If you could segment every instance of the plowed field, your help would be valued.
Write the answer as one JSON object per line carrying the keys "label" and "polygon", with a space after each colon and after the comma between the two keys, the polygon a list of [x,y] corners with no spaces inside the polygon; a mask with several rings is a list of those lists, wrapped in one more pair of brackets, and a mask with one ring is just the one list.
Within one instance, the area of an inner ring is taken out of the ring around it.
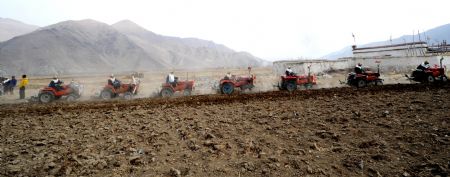
{"label": "plowed field", "polygon": [[408,84],[404,85],[388,85],[363,89],[339,88],[299,91],[293,93],[281,92],[272,92],[226,96],[216,95],[205,95],[167,99],[139,99],[128,101],[121,100],[105,102],[93,101],[70,103],[58,102],[46,105],[25,103],[21,104],[3,105],[0,109],[0,176],[215,176],[402,176],[448,176],[450,167],[450,88]]}

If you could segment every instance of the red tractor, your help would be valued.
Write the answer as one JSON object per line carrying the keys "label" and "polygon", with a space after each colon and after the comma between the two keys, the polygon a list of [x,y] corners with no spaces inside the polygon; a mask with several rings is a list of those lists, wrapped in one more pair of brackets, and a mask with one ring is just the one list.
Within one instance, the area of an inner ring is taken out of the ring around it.
{"label": "red tractor", "polygon": [[294,75],[282,76],[281,77],[281,84],[277,85],[280,90],[287,90],[291,92],[297,89],[299,85],[300,86],[304,86],[306,88],[311,88],[312,86],[317,84],[317,77],[314,75],[309,75],[311,74],[305,75],[300,75],[292,74]]}
{"label": "red tractor", "polygon": [[448,81],[448,77],[445,74],[445,69],[442,65],[442,62],[443,58],[441,58],[440,61],[440,66],[435,65],[433,68],[429,68],[424,70],[421,70],[417,69],[412,72],[411,76],[405,75],[408,79],[414,81],[422,83],[434,83],[437,81],[443,82],[444,83]]}
{"label": "red tractor", "polygon": [[[361,73],[357,73],[353,72],[348,74],[346,84],[350,86],[354,86],[360,88],[364,87],[368,85],[383,85],[383,79],[380,78],[380,73],[379,64],[377,66],[377,72],[370,71],[367,67],[366,69],[367,70]],[[379,63],[378,61],[376,62]]]}
{"label": "red tractor", "polygon": [[235,88],[240,88],[241,92],[242,91],[247,89],[250,90],[254,88],[254,82],[256,78],[256,76],[252,75],[250,76],[241,76],[239,77],[233,76],[230,78],[226,77],[220,80],[219,86],[220,90],[221,93],[224,94],[230,95],[234,92]]}
{"label": "red tractor", "polygon": [[114,86],[110,84],[105,85],[103,89],[100,94],[100,98],[106,100],[122,96],[125,99],[129,100],[133,98],[133,96],[137,94],[138,92],[140,83],[138,82],[135,84],[123,84],[121,83],[115,86]]}
{"label": "red tractor", "polygon": [[171,97],[176,92],[183,92],[184,97],[185,96],[187,96],[191,95],[194,88],[194,81],[192,80],[181,81],[177,81],[178,79],[179,78],[175,78],[176,82],[172,84],[170,83],[164,83],[162,84],[162,88],[160,92],[160,96],[163,97]]}
{"label": "red tractor", "polygon": [[298,86],[303,86],[307,89],[312,87],[317,84],[317,78],[314,74],[313,76],[310,71],[311,65],[309,65],[308,68],[308,75],[298,75],[290,70],[290,66],[289,68],[288,66],[289,70],[286,70],[286,74],[285,76],[281,76],[281,83],[279,83],[277,87],[281,90],[287,90],[291,92],[297,89]]}
{"label": "red tractor", "polygon": [[[83,86],[78,83],[72,82],[68,85],[63,85],[60,90],[58,90],[52,87],[45,87],[39,91],[38,97],[37,98],[39,102],[43,103],[47,103],[63,98],[68,101],[73,101],[81,97],[81,95],[83,91]],[[35,97],[31,99],[36,99],[36,97]]]}

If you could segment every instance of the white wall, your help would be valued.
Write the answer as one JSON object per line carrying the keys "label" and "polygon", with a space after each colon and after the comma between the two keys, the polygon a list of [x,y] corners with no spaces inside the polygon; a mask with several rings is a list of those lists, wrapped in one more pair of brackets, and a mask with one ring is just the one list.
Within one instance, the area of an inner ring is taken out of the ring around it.
{"label": "white wall", "polygon": [[[273,63],[273,72],[279,75],[283,75],[287,67],[291,66],[294,72],[301,74],[307,74],[308,71],[307,66],[311,64],[311,72],[314,74],[321,73],[325,73],[331,70],[352,69],[357,63],[361,63],[364,67],[368,67],[375,71],[377,69],[377,65],[376,61],[380,61],[380,71],[383,73],[409,73],[413,69],[415,69],[418,65],[426,60],[430,61],[430,66],[439,65],[439,60],[442,56],[423,56],[419,57],[418,56],[414,57],[389,57],[377,58],[373,57],[367,58],[349,58],[330,61],[331,60],[308,60],[286,61],[278,61]],[[443,65],[450,69],[450,56],[444,56]]]}

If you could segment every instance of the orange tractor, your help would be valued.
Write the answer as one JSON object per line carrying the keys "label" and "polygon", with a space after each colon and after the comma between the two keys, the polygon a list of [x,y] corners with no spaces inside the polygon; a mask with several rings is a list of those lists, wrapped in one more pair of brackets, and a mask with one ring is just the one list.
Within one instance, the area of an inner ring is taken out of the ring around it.
{"label": "orange tractor", "polygon": [[242,91],[247,90],[245,89],[252,90],[254,87],[254,82],[256,78],[254,75],[249,75],[251,76],[238,76],[240,77],[233,76],[230,78],[226,77],[220,80],[219,84],[220,92],[223,94],[231,95],[234,92],[235,88],[239,88]]}
{"label": "orange tractor", "polygon": [[161,87],[160,96],[163,97],[171,97],[176,92],[183,92],[184,97],[185,96],[189,96],[191,95],[193,90],[194,90],[194,81],[192,80],[180,81],[179,82],[177,77],[175,77],[175,83],[163,83]]}
{"label": "orange tractor", "polygon": [[312,86],[317,84],[317,77],[314,75],[295,75],[291,76],[281,76],[281,84],[278,85],[279,89],[282,90],[287,90],[291,92],[297,89],[299,85],[300,86],[304,86],[306,88],[311,88]]}
{"label": "orange tractor", "polygon": [[39,93],[37,97],[31,97],[32,101],[37,101],[43,103],[48,103],[53,101],[56,100],[64,98],[67,101],[73,101],[81,97],[81,95],[83,91],[83,87],[80,83],[71,82],[71,83],[67,85],[63,85],[60,90],[58,90],[52,87],[45,87],[39,91]]}
{"label": "orange tractor", "polygon": [[133,96],[137,94],[138,92],[140,83],[138,82],[134,84],[123,84],[121,83],[115,86],[110,84],[105,85],[103,89],[100,94],[100,98],[105,100],[114,98],[122,96],[125,99],[129,100],[133,98]]}
{"label": "orange tractor", "polygon": [[308,66],[308,74],[306,75],[297,75],[296,73],[290,72],[291,73],[288,72],[287,71],[285,76],[281,76],[281,83],[280,83],[276,86],[280,89],[278,90],[287,90],[290,92],[291,92],[298,89],[298,86],[302,86],[306,88],[307,89],[311,88],[315,85],[317,84],[317,78],[316,76],[311,74],[310,69],[311,66]]}

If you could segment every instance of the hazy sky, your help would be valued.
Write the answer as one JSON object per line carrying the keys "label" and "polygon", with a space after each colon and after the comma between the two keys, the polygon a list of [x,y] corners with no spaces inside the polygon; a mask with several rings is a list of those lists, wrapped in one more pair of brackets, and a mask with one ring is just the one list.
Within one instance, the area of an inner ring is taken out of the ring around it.
{"label": "hazy sky", "polygon": [[0,17],[15,19],[30,24],[44,26],[67,20],[92,19],[111,24],[124,19],[129,19],[149,30],[159,34],[182,37],[194,37],[213,41],[227,46],[238,51],[247,51],[258,57],[270,60],[303,57],[319,57],[353,44],[352,32],[356,37],[356,43],[360,44],[387,39],[392,35],[393,38],[419,31],[450,23],[450,0],[428,0],[424,1],[400,0],[284,0],[143,0],[128,0],[124,1],[108,0],[0,0]]}

